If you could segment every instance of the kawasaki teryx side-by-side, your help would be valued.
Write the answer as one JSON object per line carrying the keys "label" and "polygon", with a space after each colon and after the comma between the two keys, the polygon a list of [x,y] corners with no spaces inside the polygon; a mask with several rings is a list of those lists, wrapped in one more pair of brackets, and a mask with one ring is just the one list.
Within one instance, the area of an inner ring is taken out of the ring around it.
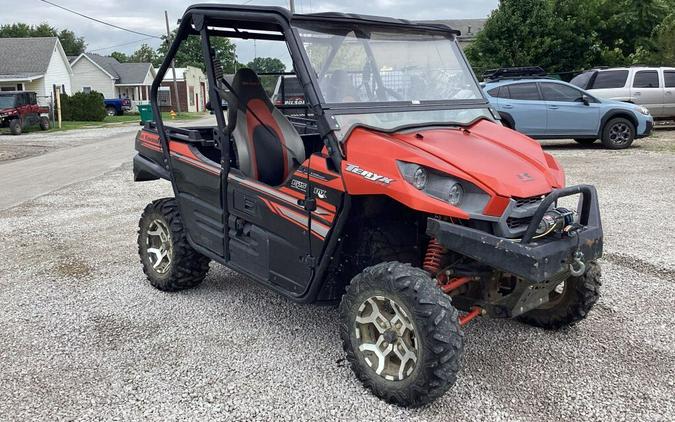
{"label": "kawasaki teryx side-by-side", "polygon": [[[463,351],[463,326],[476,317],[513,318],[534,326],[555,329],[583,320],[599,297],[602,232],[596,190],[586,185],[567,187],[560,164],[534,141],[499,124],[456,41],[457,32],[448,27],[387,18],[331,13],[292,15],[283,8],[224,5],[196,5],[187,9],[174,41],[151,89],[155,122],[147,123],[136,138],[135,181],[169,179],[176,197],[150,203],[141,217],[138,243],[143,268],[152,285],[167,292],[193,287],[203,280],[213,260],[245,275],[299,303],[339,303],[340,330],[346,355],[359,379],[378,396],[398,405],[418,406],[438,398],[455,382]],[[157,102],[159,85],[181,45],[189,36],[201,39],[215,126],[178,128],[164,126]],[[212,43],[215,37],[276,41],[288,51],[293,73],[304,90],[304,104],[271,101],[256,72],[242,68],[229,78]],[[558,203],[577,199],[577,208],[564,208]]]}

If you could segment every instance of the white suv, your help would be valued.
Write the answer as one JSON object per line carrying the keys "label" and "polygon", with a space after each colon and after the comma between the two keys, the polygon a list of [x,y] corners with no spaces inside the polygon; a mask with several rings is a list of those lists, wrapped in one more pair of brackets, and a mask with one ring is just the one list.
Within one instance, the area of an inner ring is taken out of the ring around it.
{"label": "white suv", "polygon": [[661,67],[631,67],[627,68],[595,69],[585,72],[572,79],[571,83],[599,97],[638,104],[648,108],[652,116],[658,118],[675,117],[675,68]]}

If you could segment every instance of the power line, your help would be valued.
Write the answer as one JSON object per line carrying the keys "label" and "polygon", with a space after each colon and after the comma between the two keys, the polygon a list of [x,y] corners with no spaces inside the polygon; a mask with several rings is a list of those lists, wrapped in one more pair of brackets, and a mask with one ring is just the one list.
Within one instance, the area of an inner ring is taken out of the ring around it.
{"label": "power line", "polygon": [[97,51],[106,50],[114,48],[119,47],[130,45],[138,44],[138,43],[152,39],[154,39],[154,37],[147,37],[145,38],[130,42],[111,46],[90,50],[89,51],[89,52],[93,52]]}
{"label": "power line", "polygon": [[161,39],[161,37],[159,36],[149,34],[136,31],[126,28],[115,25],[92,17],[78,12],[67,8],[47,0],[39,0],[45,3],[61,9],[77,15],[96,22],[112,27],[117,29],[144,36],[151,38]]}

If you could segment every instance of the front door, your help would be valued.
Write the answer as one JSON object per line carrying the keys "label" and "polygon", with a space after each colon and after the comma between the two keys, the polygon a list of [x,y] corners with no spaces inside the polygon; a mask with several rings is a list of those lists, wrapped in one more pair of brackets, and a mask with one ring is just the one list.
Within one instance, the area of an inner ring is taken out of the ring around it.
{"label": "front door", "polygon": [[541,82],[540,86],[542,93],[547,105],[547,133],[552,136],[556,135],[565,136],[590,136],[597,135],[599,128],[599,104],[591,101],[586,105],[582,99],[584,93],[576,88],[561,83],[549,82]]}

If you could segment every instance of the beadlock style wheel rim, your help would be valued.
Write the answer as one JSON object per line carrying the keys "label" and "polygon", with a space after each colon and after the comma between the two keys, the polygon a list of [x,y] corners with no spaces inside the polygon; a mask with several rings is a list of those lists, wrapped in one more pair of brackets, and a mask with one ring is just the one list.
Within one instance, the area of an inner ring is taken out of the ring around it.
{"label": "beadlock style wheel rim", "polygon": [[615,144],[620,145],[626,144],[630,141],[631,137],[631,130],[626,123],[618,123],[613,125],[610,129],[609,136],[610,141]]}
{"label": "beadlock style wheel rim", "polygon": [[355,322],[355,333],[359,351],[366,364],[378,375],[389,381],[402,381],[412,374],[416,366],[419,355],[419,342],[414,325],[403,307],[394,300],[381,296],[373,296],[363,302],[359,308]]}
{"label": "beadlock style wheel rim", "polygon": [[148,227],[146,241],[146,247],[148,258],[155,272],[162,274],[166,273],[169,269],[171,264],[172,246],[168,227],[164,221],[157,219],[152,221]]}

